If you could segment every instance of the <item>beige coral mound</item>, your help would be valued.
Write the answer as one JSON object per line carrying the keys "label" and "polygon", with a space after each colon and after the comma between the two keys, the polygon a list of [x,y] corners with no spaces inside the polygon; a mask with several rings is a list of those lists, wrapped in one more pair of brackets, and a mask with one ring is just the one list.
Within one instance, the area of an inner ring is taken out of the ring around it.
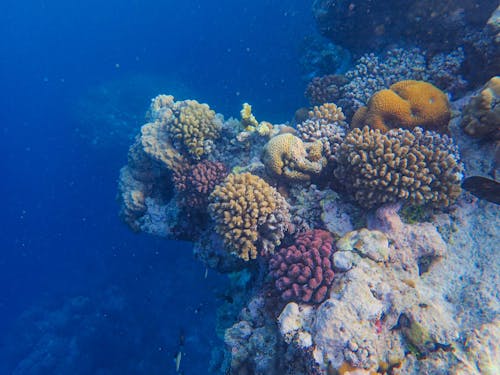
{"label": "beige coral mound", "polygon": [[500,76],[495,76],[489,80],[477,95],[473,97],[464,109],[464,116],[461,125],[465,132],[469,135],[475,137],[492,137],[500,140]]}
{"label": "beige coral mound", "polygon": [[168,136],[172,139],[174,144],[180,151],[185,152],[193,159],[198,160],[212,151],[213,147],[213,142],[219,137],[222,126],[222,121],[218,115],[206,104],[202,104],[194,100],[174,101],[173,96],[161,95],[153,99],[150,112],[152,118],[155,122],[159,122],[165,129]]}
{"label": "beige coral mound", "polygon": [[335,175],[361,206],[368,208],[374,207],[385,203],[402,201],[414,205],[428,205],[436,207],[442,207],[447,206],[454,202],[460,193],[460,185],[463,167],[459,161],[458,150],[450,137],[430,131],[423,131],[420,127],[412,130],[395,129],[384,134],[380,131],[365,127],[361,129],[355,129],[348,134],[339,151],[337,168],[335,170]]}
{"label": "beige coral mound", "polygon": [[265,166],[268,172],[277,177],[283,177],[291,180],[306,181],[310,180],[312,176],[319,175],[326,164],[326,159],[323,155],[323,144],[319,141],[315,142],[305,143],[299,138],[289,133],[274,136],[264,147],[261,159]]}
{"label": "beige coral mound", "polygon": [[276,190],[259,177],[248,173],[242,174],[230,174],[222,184],[217,186],[210,196],[209,212],[216,223],[216,230],[223,238],[226,249],[245,260],[254,259],[260,254],[265,255],[274,251],[275,246],[279,245],[287,229],[290,220],[288,203]]}

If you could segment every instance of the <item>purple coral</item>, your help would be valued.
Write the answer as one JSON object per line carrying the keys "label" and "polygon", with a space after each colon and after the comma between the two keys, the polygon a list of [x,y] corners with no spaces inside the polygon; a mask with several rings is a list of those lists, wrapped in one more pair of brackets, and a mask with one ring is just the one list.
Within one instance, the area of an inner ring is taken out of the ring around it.
{"label": "purple coral", "polygon": [[223,163],[204,160],[184,170],[174,174],[173,178],[175,186],[180,194],[180,203],[185,206],[193,208],[205,208],[208,204],[208,197],[215,187],[224,180],[228,173],[226,168]]}
{"label": "purple coral", "polygon": [[269,264],[270,274],[275,281],[275,286],[281,294],[281,298],[285,301],[295,301],[301,303],[313,303],[318,304],[324,301],[327,297],[329,288],[333,282],[334,274],[331,257],[334,251],[333,241],[334,237],[330,232],[322,230],[312,230],[299,235],[296,240],[295,244],[287,248],[282,248],[276,253],[272,257]]}

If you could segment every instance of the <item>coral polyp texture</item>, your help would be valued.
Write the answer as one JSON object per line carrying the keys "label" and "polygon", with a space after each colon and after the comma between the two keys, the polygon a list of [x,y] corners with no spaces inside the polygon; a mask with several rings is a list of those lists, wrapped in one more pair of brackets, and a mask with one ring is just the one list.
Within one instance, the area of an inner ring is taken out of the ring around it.
{"label": "coral polyp texture", "polygon": [[333,263],[332,258],[334,250],[334,236],[329,232],[322,230],[312,230],[299,235],[292,246],[286,248],[282,248],[272,256],[269,263],[270,275],[275,281],[275,285],[281,296],[282,300],[286,302],[293,301],[303,303],[319,304],[327,298],[328,291],[334,279]]}
{"label": "coral polyp texture", "polygon": [[356,201],[364,207],[371,208],[385,203],[403,201],[413,205],[430,205],[438,207],[448,206],[455,201],[461,191],[460,186],[463,167],[459,160],[458,150],[450,137],[416,127],[413,131],[401,129],[392,130],[384,134],[378,129],[372,129],[365,127],[361,129],[353,129],[347,136],[340,148],[335,175],[353,195]]}
{"label": "coral polyp texture", "polygon": [[332,103],[327,103],[319,107],[315,106],[308,114],[309,118],[303,122],[297,125],[298,136],[305,142],[321,142],[323,149],[323,153],[329,162],[334,162],[339,147],[349,128],[348,124],[344,121],[345,117],[341,108]]}
{"label": "coral polyp texture", "polygon": [[195,100],[174,101],[174,97],[162,95],[154,99],[151,110],[154,114],[152,117],[164,127],[168,135],[179,150],[185,152],[192,158],[196,160],[211,153],[214,141],[219,137],[222,125],[222,121],[210,107],[206,104],[201,104]]}
{"label": "coral polyp texture", "polygon": [[183,169],[177,170],[174,173],[173,178],[176,189],[180,192],[181,199],[180,204],[186,206],[193,208],[204,209],[208,204],[208,197],[214,189],[216,185],[220,184],[224,180],[228,173],[226,168],[223,163],[204,160],[194,165],[191,165]]}
{"label": "coral polyp texture", "polygon": [[275,246],[279,245],[289,227],[290,220],[288,203],[278,192],[261,178],[249,173],[230,174],[222,184],[217,186],[209,198],[210,200],[209,211],[216,224],[216,230],[223,237],[225,246],[227,250],[245,260],[256,259],[258,255],[265,255],[274,251]]}
{"label": "coral polyp texture", "polygon": [[318,176],[321,172],[326,163],[326,159],[323,156],[323,146],[321,142],[304,142],[298,137],[289,133],[275,136],[264,146],[261,159],[269,173],[275,177],[298,181],[309,181],[312,176]]}
{"label": "coral polyp texture", "polygon": [[489,80],[476,96],[473,97],[464,109],[464,116],[461,125],[464,130],[468,135],[481,138],[488,137],[496,139],[500,139],[500,76],[495,76]]}
{"label": "coral polyp texture", "polygon": [[359,108],[352,119],[352,127],[362,127],[366,125],[384,132],[394,128],[413,128],[417,126],[430,130],[446,133],[448,129],[451,114],[447,95],[431,84],[423,81],[406,80],[394,84],[387,90],[382,90],[373,95],[370,99],[366,107]]}
{"label": "coral polyp texture", "polygon": [[341,92],[340,88],[349,81],[342,75],[327,75],[319,77],[314,77],[308,85],[305,92],[305,95],[308,99],[311,105],[320,105],[324,103],[333,102],[337,101],[341,96]]}

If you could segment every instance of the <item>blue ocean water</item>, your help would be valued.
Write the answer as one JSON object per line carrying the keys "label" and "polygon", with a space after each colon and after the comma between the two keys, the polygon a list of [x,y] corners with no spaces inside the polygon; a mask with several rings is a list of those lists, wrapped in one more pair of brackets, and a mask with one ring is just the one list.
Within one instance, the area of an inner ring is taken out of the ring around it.
{"label": "blue ocean water", "polygon": [[[122,114],[127,119],[133,119],[122,129],[125,133],[139,129],[151,97],[160,93],[179,93],[210,104],[217,112],[237,116],[243,102],[252,102],[259,117],[272,121],[287,121],[304,101],[297,55],[297,42],[314,27],[309,2],[261,0],[251,2],[219,1],[102,1],[70,2],[58,0],[5,1],[1,4],[0,41],[0,71],[1,175],[0,192],[3,199],[0,232],[0,330],[2,338],[0,374],[11,373],[16,366],[20,373],[68,373],[69,369],[79,369],[77,373],[124,374],[143,359],[145,373],[175,373],[174,357],[183,341],[184,352],[183,369],[186,374],[206,372],[211,346],[217,345],[214,326],[217,298],[224,290],[226,279],[209,272],[205,279],[205,268],[194,260],[188,244],[134,234],[117,218],[118,206],[115,200],[118,170],[126,161],[128,142],[119,141],[121,135],[110,131],[97,115],[113,104],[100,100],[108,94],[108,100],[123,91],[134,92],[135,77],[144,77],[141,95],[122,98],[121,107],[112,109],[119,114],[128,108],[140,114]],[[76,104],[97,87],[104,87],[104,93],[85,107],[86,122],[75,111]],[[60,321],[53,327],[43,326],[48,321]],[[38,336],[49,335],[45,340],[31,337],[35,331]],[[69,350],[71,339],[80,341]],[[14,327],[19,336],[8,336]],[[112,81],[114,91],[105,91]],[[66,359],[52,360],[50,354]],[[90,334],[80,338],[82,329]]]}

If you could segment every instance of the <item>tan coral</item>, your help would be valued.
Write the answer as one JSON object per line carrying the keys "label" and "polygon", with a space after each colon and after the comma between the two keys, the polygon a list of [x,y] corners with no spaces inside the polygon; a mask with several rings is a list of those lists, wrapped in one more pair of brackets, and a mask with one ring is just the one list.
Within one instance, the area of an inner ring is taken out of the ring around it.
{"label": "tan coral", "polygon": [[336,123],[345,121],[345,116],[342,110],[342,108],[333,103],[325,103],[319,106],[314,106],[312,110],[308,114],[310,119],[317,121],[323,125]]}
{"label": "tan coral", "polygon": [[259,253],[263,255],[274,252],[275,246],[279,245],[288,227],[290,219],[287,202],[276,190],[259,177],[248,173],[241,174],[230,174],[222,184],[217,186],[210,196],[209,212],[216,223],[216,230],[223,237],[225,246],[227,250],[234,253],[244,260],[255,259]]}
{"label": "tan coral", "polygon": [[448,125],[451,114],[447,95],[431,84],[423,81],[406,80],[398,82],[390,86],[389,90],[382,90],[374,94],[370,99],[366,107],[361,107],[354,115],[352,121],[352,127],[362,128],[366,125],[374,129],[378,129],[383,132],[396,128],[408,128],[421,127],[427,130],[433,130],[442,133],[448,133]]}
{"label": "tan coral", "polygon": [[322,154],[322,146],[321,142],[315,142],[305,143],[299,138],[289,133],[274,136],[264,147],[261,159],[269,172],[278,177],[282,177],[293,180],[308,181],[312,176],[319,175],[326,164],[326,160]]}
{"label": "tan coral", "polygon": [[159,122],[166,132],[172,143],[177,150],[193,159],[198,160],[212,151],[213,147],[213,143],[220,135],[220,131],[222,127],[222,121],[218,115],[206,104],[201,104],[195,100],[175,101],[173,96],[169,95],[160,95],[152,100],[149,115],[152,123]]}
{"label": "tan coral", "polygon": [[355,129],[348,134],[339,151],[338,164],[334,174],[352,195],[360,205],[369,208],[386,203],[404,201],[412,205],[422,205],[427,204],[438,207],[447,206],[454,202],[460,193],[460,185],[463,167],[459,161],[458,149],[448,136],[416,128],[412,131],[401,129],[393,129],[385,134],[380,131],[365,127],[361,129]]}
{"label": "tan coral", "polygon": [[473,97],[464,109],[464,116],[461,125],[465,132],[470,136],[483,138],[487,137],[491,137],[496,139],[500,139],[500,76],[495,76],[489,80],[481,90],[479,94]]}

